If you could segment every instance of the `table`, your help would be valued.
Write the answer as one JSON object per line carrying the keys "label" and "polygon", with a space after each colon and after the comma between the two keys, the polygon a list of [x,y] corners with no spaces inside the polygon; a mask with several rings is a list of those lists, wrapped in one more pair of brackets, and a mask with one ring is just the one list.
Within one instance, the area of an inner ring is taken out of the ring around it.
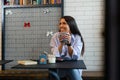
{"label": "table", "polygon": [[54,72],[50,70],[53,69],[86,69],[86,67],[83,60],[74,60],[70,61],[72,60],[69,60],[65,61],[58,61],[55,63],[42,64],[30,65],[22,65],[18,64],[18,65],[12,67],[12,69],[49,69],[49,79],[52,80],[52,76],[53,76],[55,80],[61,80],[59,78],[59,74],[58,76],[57,72]]}
{"label": "table", "polygon": [[30,65],[23,65],[19,64],[15,66],[12,67],[12,69],[62,69],[62,68],[66,69],[64,68],[69,69],[86,69],[86,67],[83,60],[71,60],[73,61],[69,60],[71,61],[59,61],[55,63],[42,64]]}
{"label": "table", "polygon": [[2,65],[13,61],[14,60],[0,60],[0,65]]}

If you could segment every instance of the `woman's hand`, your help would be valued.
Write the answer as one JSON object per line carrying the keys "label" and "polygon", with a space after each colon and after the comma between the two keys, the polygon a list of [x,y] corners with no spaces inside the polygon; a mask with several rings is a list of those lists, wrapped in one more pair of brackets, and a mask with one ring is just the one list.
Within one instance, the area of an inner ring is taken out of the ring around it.
{"label": "woman's hand", "polygon": [[70,44],[71,42],[71,37],[70,33],[67,33],[66,36],[66,40],[69,42],[66,44]]}
{"label": "woman's hand", "polygon": [[71,43],[71,37],[70,33],[64,32],[60,32],[59,35],[59,41],[62,43],[67,44]]}

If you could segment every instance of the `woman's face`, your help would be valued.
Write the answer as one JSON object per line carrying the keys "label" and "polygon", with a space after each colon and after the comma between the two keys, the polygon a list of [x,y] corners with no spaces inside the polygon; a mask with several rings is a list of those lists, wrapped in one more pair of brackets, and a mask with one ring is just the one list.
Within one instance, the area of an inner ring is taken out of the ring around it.
{"label": "woman's face", "polygon": [[59,26],[60,33],[61,32],[70,32],[70,30],[69,26],[65,20],[64,18],[60,19]]}

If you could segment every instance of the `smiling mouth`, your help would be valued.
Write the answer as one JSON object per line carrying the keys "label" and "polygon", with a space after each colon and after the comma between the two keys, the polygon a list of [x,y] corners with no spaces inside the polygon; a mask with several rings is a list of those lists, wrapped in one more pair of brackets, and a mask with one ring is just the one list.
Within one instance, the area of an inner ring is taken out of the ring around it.
{"label": "smiling mouth", "polygon": [[60,32],[65,32],[67,31],[63,28],[60,28]]}

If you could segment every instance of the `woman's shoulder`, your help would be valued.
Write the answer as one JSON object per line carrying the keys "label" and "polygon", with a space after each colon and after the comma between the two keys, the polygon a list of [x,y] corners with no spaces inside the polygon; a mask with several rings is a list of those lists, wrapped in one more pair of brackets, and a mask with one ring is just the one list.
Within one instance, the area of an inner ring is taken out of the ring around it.
{"label": "woman's shoulder", "polygon": [[81,36],[77,34],[72,34],[72,37],[75,38],[81,38]]}

